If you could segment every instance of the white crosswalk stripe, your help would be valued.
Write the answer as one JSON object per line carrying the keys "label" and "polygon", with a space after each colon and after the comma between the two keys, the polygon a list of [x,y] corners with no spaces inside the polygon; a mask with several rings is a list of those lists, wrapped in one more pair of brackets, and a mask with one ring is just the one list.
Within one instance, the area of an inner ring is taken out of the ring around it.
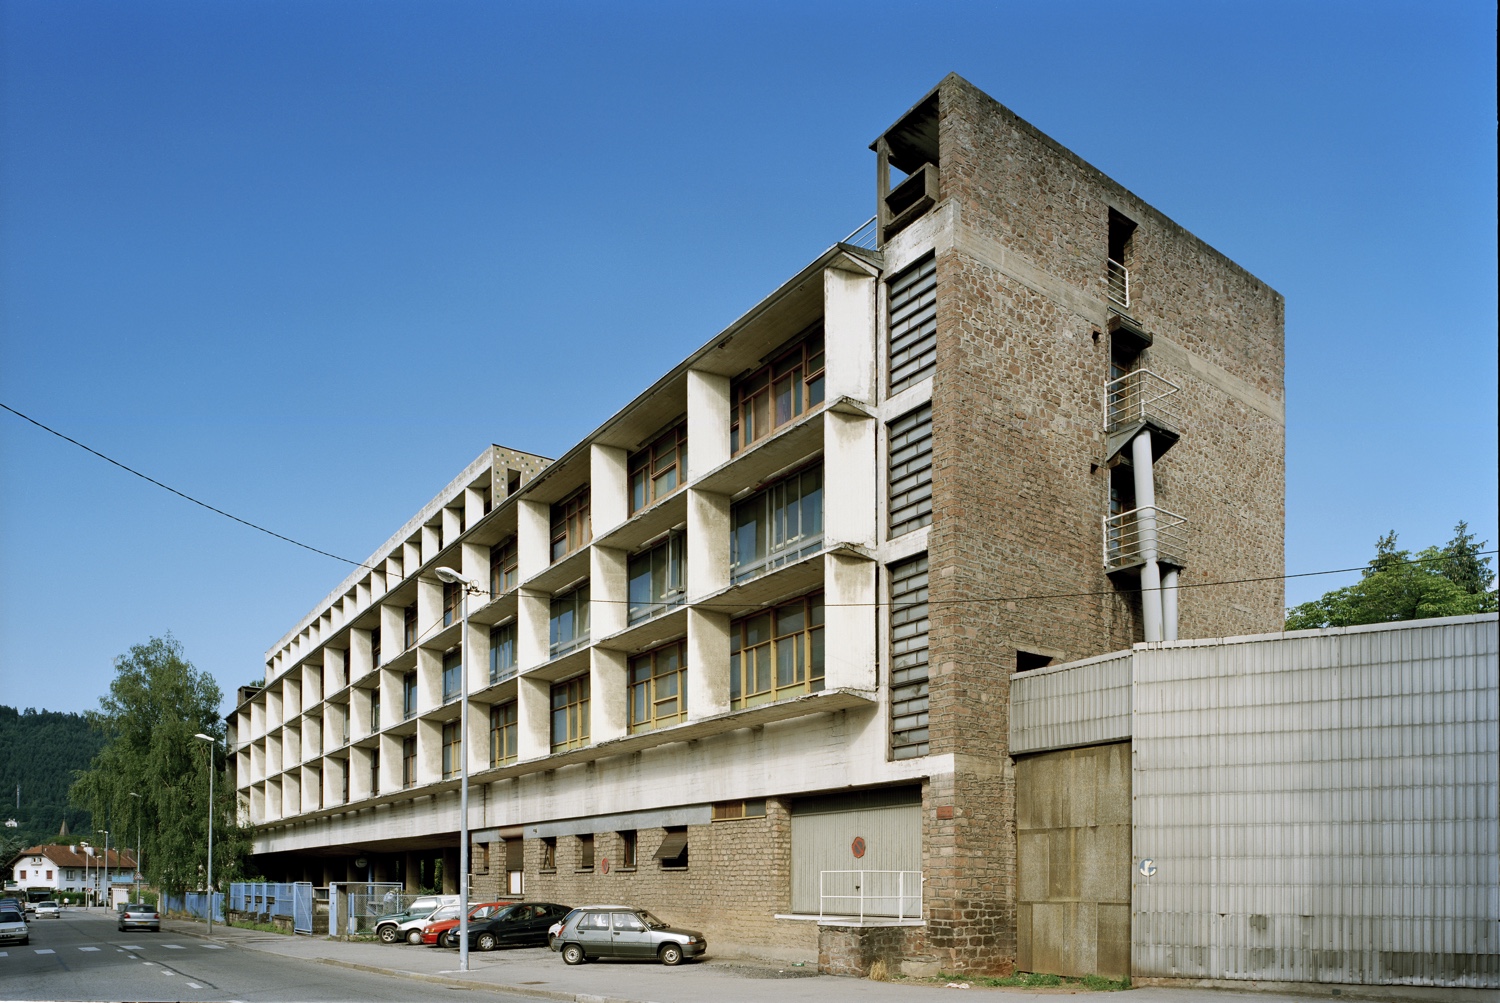
{"label": "white crosswalk stripe", "polygon": [[177,949],[179,950],[184,949],[181,945],[173,944],[163,944],[161,946],[167,949]]}
{"label": "white crosswalk stripe", "polygon": [[123,949],[129,951],[139,951],[144,949],[139,945],[122,945]]}
{"label": "white crosswalk stripe", "polygon": [[95,946],[84,946],[79,948],[80,951],[87,952],[96,952],[100,951],[100,948]]}
{"label": "white crosswalk stripe", "polygon": [[48,955],[53,954],[56,952],[52,949],[35,949],[35,953],[39,955]]}
{"label": "white crosswalk stripe", "polygon": [[219,950],[224,949],[224,945],[210,944],[203,944],[201,945],[204,949]]}
{"label": "white crosswalk stripe", "polygon": [[198,983],[192,982],[187,982],[188,987],[195,989],[201,989],[204,987]]}
{"label": "white crosswalk stripe", "polygon": [[8,952],[4,951],[0,951],[0,958],[7,957],[8,957]]}

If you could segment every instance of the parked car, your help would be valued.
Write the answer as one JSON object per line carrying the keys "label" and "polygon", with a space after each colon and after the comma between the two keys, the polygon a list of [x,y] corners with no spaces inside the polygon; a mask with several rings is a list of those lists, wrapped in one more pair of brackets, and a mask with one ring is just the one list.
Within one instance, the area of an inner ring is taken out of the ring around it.
{"label": "parked car", "polygon": [[566,964],[576,965],[593,958],[607,957],[624,958],[655,958],[665,965],[676,965],[686,958],[701,957],[707,950],[706,940],[701,933],[672,927],[646,910],[623,905],[583,906],[569,916],[558,936],[549,940],[549,946],[560,951]]}
{"label": "parked car", "polygon": [[390,944],[398,943],[406,939],[411,924],[416,920],[418,932],[421,924],[430,918],[433,913],[443,906],[457,903],[457,896],[446,896],[430,895],[416,899],[402,911],[380,916],[376,921],[375,928],[377,936],[383,943]]}
{"label": "parked car", "polygon": [[556,920],[570,913],[570,907],[553,903],[533,902],[514,904],[499,911],[489,918],[469,927],[469,947],[482,951],[491,951],[502,946],[540,946],[548,943],[548,929]]}
{"label": "parked car", "polygon": [[145,929],[160,932],[160,916],[155,906],[134,902],[128,902],[119,910],[118,923],[118,930],[122,932],[132,927]]}
{"label": "parked car", "polygon": [[[434,913],[423,928],[421,940],[424,945],[457,948],[458,911],[457,905],[450,907],[446,906]],[[505,907],[513,903],[508,902],[489,902],[471,906],[469,919],[471,926],[478,920],[488,919]]]}
{"label": "parked car", "polygon": [[9,910],[18,912],[24,914],[26,910],[24,905],[21,900],[13,896],[8,896],[4,897],[0,897],[0,910]]}
{"label": "parked car", "polygon": [[37,903],[35,912],[38,918],[49,916],[53,918],[60,918],[61,907],[58,902],[51,900],[45,900]]}
{"label": "parked car", "polygon": [[6,943],[13,942],[23,944],[29,943],[29,929],[25,921],[24,912],[13,908],[2,908],[0,912],[0,943]]}

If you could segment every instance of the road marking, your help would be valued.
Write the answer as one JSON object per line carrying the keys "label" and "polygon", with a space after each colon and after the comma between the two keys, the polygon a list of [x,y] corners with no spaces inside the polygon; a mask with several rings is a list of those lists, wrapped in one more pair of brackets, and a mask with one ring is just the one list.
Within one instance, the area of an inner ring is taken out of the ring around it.
{"label": "road marking", "polygon": [[129,951],[139,951],[143,950],[143,947],[139,945],[122,945],[123,949]]}
{"label": "road marking", "polygon": [[188,982],[187,986],[194,989],[201,989],[204,987],[198,983],[192,982]]}
{"label": "road marking", "polygon": [[53,954],[56,952],[52,949],[35,949],[35,953],[39,955],[48,955]]}
{"label": "road marking", "polygon": [[154,966],[157,964],[156,963],[148,961],[144,961],[143,965],[150,966]]}
{"label": "road marking", "polygon": [[8,957],[8,952],[4,951],[0,951],[0,957]]}
{"label": "road marking", "polygon": [[200,944],[205,949],[220,950],[225,949],[223,945],[209,944]]}
{"label": "road marking", "polygon": [[161,946],[167,949],[184,949],[181,945],[173,944],[163,944]]}
{"label": "road marking", "polygon": [[95,946],[85,946],[79,948],[80,951],[87,952],[96,952],[100,951],[100,948]]}

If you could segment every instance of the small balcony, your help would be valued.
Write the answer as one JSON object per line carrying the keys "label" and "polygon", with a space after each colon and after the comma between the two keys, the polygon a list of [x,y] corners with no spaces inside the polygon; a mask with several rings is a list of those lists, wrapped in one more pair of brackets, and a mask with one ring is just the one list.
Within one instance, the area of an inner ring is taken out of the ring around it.
{"label": "small balcony", "polygon": [[1184,517],[1153,506],[1147,506],[1103,517],[1103,558],[1107,574],[1140,567],[1146,560],[1143,543],[1147,533],[1142,532],[1154,522],[1156,541],[1156,559],[1162,563],[1184,568],[1187,542],[1187,521]]}
{"label": "small balcony", "polygon": [[1134,370],[1105,384],[1104,405],[1104,420],[1106,436],[1106,459],[1111,458],[1123,449],[1143,428],[1150,427],[1153,432],[1153,458],[1158,457],[1179,439],[1181,420],[1177,405],[1180,390],[1178,386],[1149,370]]}

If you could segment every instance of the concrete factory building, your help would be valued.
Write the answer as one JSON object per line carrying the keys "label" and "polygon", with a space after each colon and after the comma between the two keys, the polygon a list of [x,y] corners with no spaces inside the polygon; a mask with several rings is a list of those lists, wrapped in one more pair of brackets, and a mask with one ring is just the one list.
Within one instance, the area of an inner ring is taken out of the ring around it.
{"label": "concrete factory building", "polygon": [[[273,879],[429,882],[439,859],[446,891],[457,890],[460,754],[467,755],[474,896],[637,903],[705,934],[717,950],[804,957],[821,949],[828,970],[857,970],[874,949],[920,965],[1002,971],[1032,956],[1036,896],[1018,871],[1017,762],[1010,749],[1012,676],[1154,642],[1278,632],[1283,617],[1283,300],[1276,292],[962,79],[950,75],[875,140],[877,219],[826,250],[557,460],[490,447],[267,652],[264,688],[245,690],[230,720],[238,795],[260,868]],[[1097,951],[1069,964],[1129,964],[1129,907],[1092,913]],[[438,577],[442,568],[479,584],[463,634],[463,588]]]}

